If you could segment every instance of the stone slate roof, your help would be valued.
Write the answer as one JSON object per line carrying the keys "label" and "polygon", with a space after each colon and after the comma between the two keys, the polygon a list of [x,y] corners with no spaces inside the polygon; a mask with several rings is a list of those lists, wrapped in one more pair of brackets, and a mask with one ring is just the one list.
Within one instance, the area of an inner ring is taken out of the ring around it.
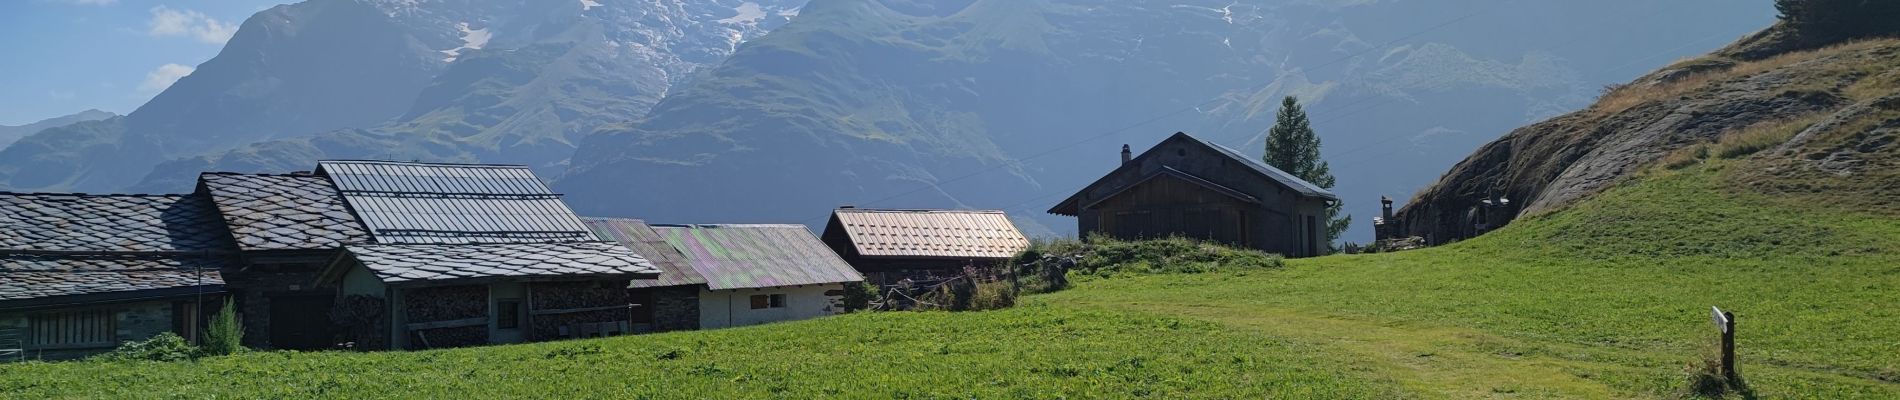
{"label": "stone slate roof", "polygon": [[216,259],[199,257],[44,256],[12,256],[0,259],[0,302],[58,297],[178,289],[200,288],[209,293],[221,292],[221,287],[224,283],[218,271],[225,263]]}
{"label": "stone slate roof", "polygon": [[351,245],[346,247],[346,255],[367,268],[385,283],[394,284],[485,279],[490,278],[551,278],[555,279],[600,277],[651,278],[661,272],[655,265],[626,247],[615,243],[601,242],[572,242],[566,243],[446,244],[405,244]]}
{"label": "stone slate roof", "polygon": [[200,176],[201,188],[211,197],[237,244],[243,250],[310,250],[339,248],[346,244],[369,242],[369,236],[348,209],[338,191],[327,178],[313,175],[284,175],[205,173]]}
{"label": "stone slate roof", "polygon": [[837,237],[832,229],[840,229],[858,254],[864,257],[998,259],[1010,258],[1028,247],[1029,241],[1013,224],[1002,211],[964,210],[890,210],[842,208],[835,210],[827,229],[826,237]]}
{"label": "stone slate roof", "polygon": [[101,295],[145,296],[152,291],[198,288],[211,292],[220,291],[223,283],[217,271],[226,265],[224,255],[229,248],[212,206],[202,198],[185,195],[0,194],[0,307],[28,301],[56,304],[76,296]]}
{"label": "stone slate roof", "polygon": [[0,251],[156,252],[201,252],[227,249],[213,206],[201,198],[187,195],[116,195],[0,193]]}

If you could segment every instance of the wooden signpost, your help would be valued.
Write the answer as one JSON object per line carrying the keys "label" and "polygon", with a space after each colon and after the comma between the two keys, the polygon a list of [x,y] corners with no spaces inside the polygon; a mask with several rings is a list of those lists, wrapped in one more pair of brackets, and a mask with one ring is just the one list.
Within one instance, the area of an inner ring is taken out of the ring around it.
{"label": "wooden signpost", "polygon": [[1734,340],[1735,330],[1735,318],[1733,314],[1712,306],[1712,321],[1721,331],[1721,363],[1722,373],[1731,377],[1736,376],[1735,361],[1735,344]]}

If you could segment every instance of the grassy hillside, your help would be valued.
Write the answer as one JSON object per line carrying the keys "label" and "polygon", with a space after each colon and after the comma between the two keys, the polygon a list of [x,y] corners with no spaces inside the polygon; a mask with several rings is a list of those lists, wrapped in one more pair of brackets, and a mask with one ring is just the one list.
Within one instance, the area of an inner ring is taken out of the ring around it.
{"label": "grassy hillside", "polygon": [[34,363],[0,366],[0,396],[22,398],[168,397],[459,396],[692,398],[837,397],[889,398],[1048,397],[1276,398],[1675,397],[1685,394],[1688,366],[1702,357],[1714,335],[1706,309],[1715,304],[1738,314],[1741,370],[1755,394],[1768,398],[1895,398],[1900,392],[1900,309],[1900,226],[1891,214],[1833,207],[1827,202],[1794,201],[1744,184],[1770,158],[1710,159],[1672,170],[1660,166],[1573,209],[1526,220],[1479,239],[1421,251],[1294,260],[1283,269],[1215,268],[1221,272],[1083,279],[1073,290],[1029,297],[1019,309],[972,313],[877,313],[727,330],[411,353],[261,353],[180,363]]}

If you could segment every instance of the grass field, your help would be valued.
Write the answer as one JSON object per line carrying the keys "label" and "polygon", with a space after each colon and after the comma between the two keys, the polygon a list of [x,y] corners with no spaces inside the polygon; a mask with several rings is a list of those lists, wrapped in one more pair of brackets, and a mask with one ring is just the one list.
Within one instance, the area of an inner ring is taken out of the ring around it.
{"label": "grass field", "polygon": [[1487,236],[1449,246],[1408,252],[1290,260],[1283,269],[1223,268],[1219,272],[1081,279],[1073,290],[1029,297],[1015,310],[965,313],[876,313],[726,330],[437,351],[368,354],[267,352],[175,363],[125,362],[32,363],[0,366],[0,396],[15,398],[199,397],[276,398],[340,397],[889,398],[1652,398],[1685,396],[1688,365],[1703,358],[1715,336],[1707,308],[1714,304],[1737,313],[1741,372],[1755,395],[1765,398],[1900,398],[1900,225],[1892,215],[1859,213],[1731,189],[1729,162],[1716,161],[1658,173],[1560,213],[1526,220]]}

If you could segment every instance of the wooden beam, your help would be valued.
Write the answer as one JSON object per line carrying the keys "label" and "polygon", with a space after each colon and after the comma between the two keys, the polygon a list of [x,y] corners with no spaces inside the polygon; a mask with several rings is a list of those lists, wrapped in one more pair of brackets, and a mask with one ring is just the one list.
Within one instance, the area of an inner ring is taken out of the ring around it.
{"label": "wooden beam", "polygon": [[489,317],[478,317],[463,319],[412,323],[406,324],[406,328],[411,331],[433,329],[473,326],[484,326],[488,324]]}
{"label": "wooden beam", "polygon": [[594,307],[565,309],[531,310],[530,315],[545,315],[564,314],[597,311],[621,309],[630,309],[639,305],[637,304],[627,304],[625,305],[618,305]]}

